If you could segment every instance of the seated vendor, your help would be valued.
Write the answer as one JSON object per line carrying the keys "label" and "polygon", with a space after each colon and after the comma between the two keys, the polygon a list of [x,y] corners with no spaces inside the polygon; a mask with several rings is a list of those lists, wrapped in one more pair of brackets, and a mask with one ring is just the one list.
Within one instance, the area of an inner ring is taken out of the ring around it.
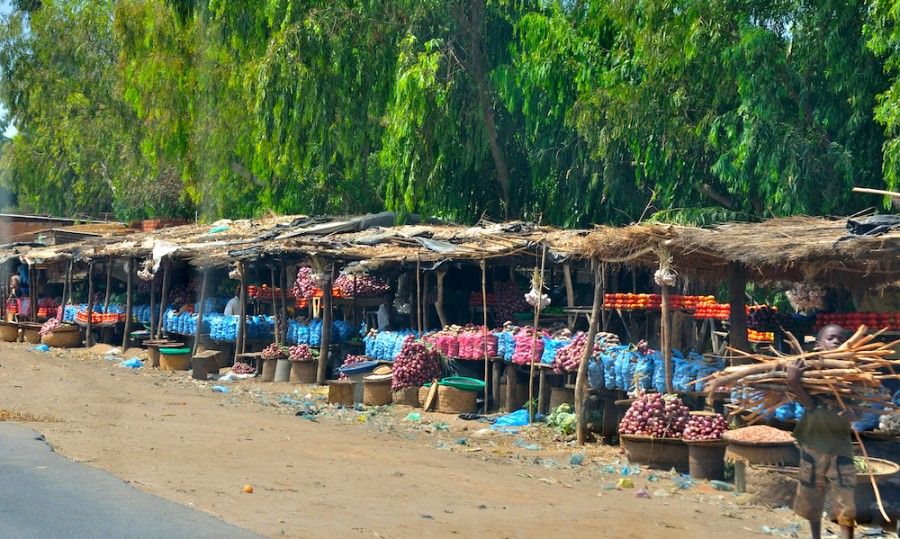
{"label": "seated vendor", "polygon": [[235,316],[240,314],[240,287],[236,287],[234,297],[229,300],[226,305],[223,314],[227,316]]}

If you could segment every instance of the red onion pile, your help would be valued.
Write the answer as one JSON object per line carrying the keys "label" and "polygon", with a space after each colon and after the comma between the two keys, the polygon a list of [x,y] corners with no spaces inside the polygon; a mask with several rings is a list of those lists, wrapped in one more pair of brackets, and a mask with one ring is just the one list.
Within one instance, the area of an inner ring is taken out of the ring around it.
{"label": "red onion pile", "polygon": [[529,306],[525,301],[524,295],[514,282],[503,282],[495,284],[493,309],[495,316],[495,322],[498,324],[511,319],[514,313],[531,310]]}
{"label": "red onion pile", "polygon": [[[582,331],[578,331],[569,343],[557,351],[552,364],[555,372],[559,373],[577,371],[580,362],[587,342],[587,335]],[[600,353],[600,346],[595,342],[593,349],[593,354]]]}
{"label": "red onion pile", "polygon": [[268,360],[275,359],[286,359],[288,356],[288,352],[287,348],[273,343],[268,346],[262,350],[261,355],[262,359]]}
{"label": "red onion pile", "polygon": [[689,411],[678,397],[668,395],[664,396],[658,393],[652,393],[644,395],[632,403],[619,425],[619,433],[637,435],[660,437],[677,438],[681,437],[690,418]]}
{"label": "red onion pile", "polygon": [[354,287],[354,277],[351,275],[340,275],[334,282],[334,287],[339,288],[343,293],[344,297],[373,298],[384,296],[391,290],[389,284],[380,279],[367,275],[356,275]]}
{"label": "red onion pile", "polygon": [[235,362],[231,369],[234,374],[251,374],[255,373],[255,369],[248,364],[240,362]]}
{"label": "red onion pile", "polygon": [[315,358],[312,349],[306,344],[301,344],[290,347],[288,358],[291,361],[313,361]]}
{"label": "red onion pile", "polygon": [[418,341],[409,336],[405,341],[403,346],[393,365],[392,389],[397,390],[406,387],[417,387],[440,376],[441,368],[440,352],[427,346],[424,342]]}
{"label": "red onion pile", "polygon": [[727,429],[727,424],[725,419],[720,413],[713,416],[705,415],[695,415],[690,418],[683,432],[683,439],[689,441],[697,441],[718,440]]}
{"label": "red onion pile", "polygon": [[313,269],[308,266],[303,266],[298,269],[297,277],[293,287],[294,297],[299,298],[309,298],[313,296],[314,292],[318,286],[313,277]]}

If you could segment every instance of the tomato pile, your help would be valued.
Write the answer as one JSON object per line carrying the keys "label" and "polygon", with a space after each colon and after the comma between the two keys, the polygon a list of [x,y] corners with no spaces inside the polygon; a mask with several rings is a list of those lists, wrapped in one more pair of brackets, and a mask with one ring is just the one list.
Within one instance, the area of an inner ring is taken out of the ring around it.
{"label": "tomato pile", "polygon": [[881,313],[873,312],[850,312],[848,313],[819,313],[816,318],[815,329],[818,330],[827,325],[832,324],[836,324],[848,328],[855,328],[861,325],[865,325],[874,330],[879,330],[885,328],[891,331],[900,331],[900,312],[885,312]]}

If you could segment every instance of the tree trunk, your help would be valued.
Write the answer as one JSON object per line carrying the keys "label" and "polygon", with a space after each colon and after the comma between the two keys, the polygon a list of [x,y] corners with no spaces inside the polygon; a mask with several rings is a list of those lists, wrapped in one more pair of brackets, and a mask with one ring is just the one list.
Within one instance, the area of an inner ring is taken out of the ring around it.
{"label": "tree trunk", "polygon": [[730,297],[729,337],[730,347],[749,353],[750,349],[747,332],[747,319],[745,309],[745,293],[747,281],[746,273],[742,265],[738,263],[730,263],[728,267],[728,273]]}
{"label": "tree trunk", "polygon": [[576,432],[576,442],[579,446],[584,445],[587,433],[587,422],[585,417],[584,402],[586,398],[587,370],[589,360],[593,351],[593,345],[598,331],[599,321],[604,294],[604,287],[605,277],[602,263],[595,259],[594,276],[595,282],[593,302],[591,315],[585,348],[579,363],[576,380],[575,395],[575,407],[577,427]]}
{"label": "tree trunk", "polygon": [[133,284],[135,260],[133,257],[128,259],[127,264],[126,293],[126,304],[125,321],[123,333],[123,342],[122,346],[123,354],[128,348],[129,340],[131,329],[133,310]]}

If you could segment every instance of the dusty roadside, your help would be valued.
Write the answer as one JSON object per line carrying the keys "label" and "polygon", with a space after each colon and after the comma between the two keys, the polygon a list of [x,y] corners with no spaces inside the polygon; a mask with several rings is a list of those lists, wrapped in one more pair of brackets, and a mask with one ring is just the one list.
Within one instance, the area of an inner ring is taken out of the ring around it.
{"label": "dusty roadside", "polygon": [[[29,353],[27,345],[0,344],[0,410],[43,433],[57,451],[73,459],[106,469],[141,489],[219,516],[229,522],[269,536],[316,537],[354,536],[383,537],[442,536],[527,537],[545,536],[641,538],[664,532],[669,537],[698,537],[712,533],[734,539],[766,536],[761,527],[786,528],[795,520],[789,512],[764,510],[736,504],[734,494],[716,492],[703,483],[680,491],[666,474],[634,476],[634,489],[607,490],[622,474],[615,449],[595,447],[585,451],[585,465],[575,467],[567,462],[574,449],[548,442],[535,451],[514,445],[515,437],[480,437],[474,433],[485,425],[442,418],[446,425],[402,423],[406,410],[388,409],[375,414],[350,411],[321,413],[316,422],[298,417],[290,406],[276,406],[279,392],[294,392],[298,387],[238,382],[227,395],[212,392],[209,384],[194,384],[185,375],[121,368],[99,356],[76,352]],[[651,494],[650,500],[635,497],[641,487]],[[256,492],[243,495],[243,484],[252,484]]]}

